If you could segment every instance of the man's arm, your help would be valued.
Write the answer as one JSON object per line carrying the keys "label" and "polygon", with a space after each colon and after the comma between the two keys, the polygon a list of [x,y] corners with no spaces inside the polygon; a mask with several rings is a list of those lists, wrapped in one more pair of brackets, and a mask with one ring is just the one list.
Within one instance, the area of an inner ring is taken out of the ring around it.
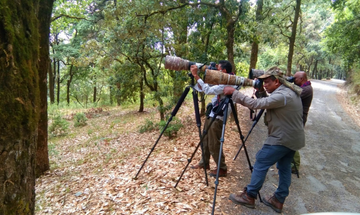
{"label": "man's arm", "polygon": [[[196,65],[192,65],[190,69],[192,74],[197,81],[197,85],[202,91],[203,92],[208,95],[218,95],[223,94],[223,92],[225,85],[218,85],[210,86],[203,81],[197,74],[198,68]],[[230,87],[233,88],[237,86],[235,86]]]}
{"label": "man's arm", "polygon": [[253,109],[271,109],[280,107],[285,106],[285,96],[279,93],[273,93],[272,96],[263,98],[255,99],[245,95],[237,90],[226,87],[224,89],[224,94],[227,95],[231,95],[232,93],[232,100],[235,102],[250,108]]}

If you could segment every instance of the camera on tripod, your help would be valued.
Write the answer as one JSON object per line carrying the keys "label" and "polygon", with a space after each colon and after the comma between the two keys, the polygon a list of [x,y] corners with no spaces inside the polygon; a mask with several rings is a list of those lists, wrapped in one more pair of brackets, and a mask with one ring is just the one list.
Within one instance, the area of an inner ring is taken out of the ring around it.
{"label": "camera on tripod", "polygon": [[252,79],[239,76],[232,75],[218,71],[216,67],[216,63],[212,62],[210,64],[208,67],[201,63],[192,62],[181,58],[180,57],[166,56],[165,61],[165,69],[178,70],[176,71],[183,70],[190,70],[191,65],[197,65],[200,72],[204,73],[204,77],[203,79],[205,83],[215,85],[221,85],[219,84],[226,85],[247,86],[251,86],[257,89],[262,88],[262,80],[258,79],[254,80]]}

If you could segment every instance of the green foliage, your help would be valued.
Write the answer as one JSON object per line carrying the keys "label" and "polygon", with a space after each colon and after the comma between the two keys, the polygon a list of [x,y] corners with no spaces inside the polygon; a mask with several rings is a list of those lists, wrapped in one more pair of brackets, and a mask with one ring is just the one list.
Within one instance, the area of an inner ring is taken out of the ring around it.
{"label": "green foliage", "polygon": [[88,120],[85,114],[83,113],[76,113],[74,117],[74,127],[81,127],[87,125],[86,121]]}
{"label": "green foliage", "polygon": [[237,74],[236,74],[237,76],[248,77],[249,71],[249,64],[246,62],[240,62],[236,63],[236,68]]}
{"label": "green foliage", "polygon": [[[165,127],[167,122],[163,120],[162,120],[158,123],[157,124],[153,122],[153,120],[146,119],[145,123],[144,124],[139,126],[138,128],[140,133],[150,132],[155,130],[158,128],[162,133],[162,131]],[[174,117],[165,130],[163,134],[165,136],[171,138],[175,137],[177,134],[177,133],[183,126],[180,120],[175,117]]]}
{"label": "green foliage", "polygon": [[146,119],[145,123],[144,125],[140,125],[139,128],[139,132],[142,133],[148,132],[152,131],[156,129],[156,127],[152,120]]}
{"label": "green foliage", "polygon": [[66,136],[68,131],[69,124],[66,120],[61,117],[61,115],[58,115],[53,118],[52,123],[49,128],[49,136],[51,137],[62,136]]}
{"label": "green foliage", "polygon": [[360,1],[353,0],[351,1],[338,0],[333,5],[336,13],[335,22],[328,28],[327,28],[325,33],[326,37],[324,41],[327,47],[332,53],[336,53],[341,55],[343,59],[351,65],[358,59],[360,58],[359,47],[360,49],[359,23],[360,25]]}
{"label": "green foliage", "polygon": [[[165,136],[172,138],[177,136],[177,133],[183,126],[180,120],[174,117],[172,121],[169,124],[165,130],[163,134]],[[160,133],[165,127],[167,122],[162,120],[163,121],[160,121],[158,125],[159,127]]]}

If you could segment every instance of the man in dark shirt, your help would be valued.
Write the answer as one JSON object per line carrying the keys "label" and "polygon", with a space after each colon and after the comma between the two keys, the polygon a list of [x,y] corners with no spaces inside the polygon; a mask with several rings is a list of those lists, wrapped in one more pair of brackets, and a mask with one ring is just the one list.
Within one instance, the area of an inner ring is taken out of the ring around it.
{"label": "man in dark shirt", "polygon": [[[299,71],[294,74],[294,83],[302,88],[303,90],[300,96],[302,101],[303,111],[303,123],[304,127],[306,122],[309,110],[312,101],[313,95],[313,89],[311,85],[311,83],[307,78],[307,74],[303,71]],[[296,151],[295,155],[294,156],[294,160],[296,167],[298,171],[300,167],[300,156],[299,151]],[[292,165],[292,173],[296,174],[295,166],[294,168]]]}

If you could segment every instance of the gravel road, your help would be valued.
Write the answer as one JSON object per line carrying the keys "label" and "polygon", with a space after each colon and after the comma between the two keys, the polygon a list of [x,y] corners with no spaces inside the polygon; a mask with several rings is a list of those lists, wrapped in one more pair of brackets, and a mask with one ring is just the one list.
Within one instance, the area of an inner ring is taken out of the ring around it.
{"label": "gravel road", "polygon": [[[305,128],[306,142],[306,146],[300,150],[301,158],[300,179],[293,175],[292,178],[292,184],[290,188],[290,194],[286,200],[283,210],[283,214],[302,214],[320,212],[360,212],[360,128],[356,125],[351,116],[347,114],[337,100],[338,85],[344,82],[337,80],[322,81],[316,80],[311,80],[314,91],[314,95],[307,122]],[[270,208],[261,203],[258,198],[256,202],[256,209],[251,209],[233,204],[230,200],[222,200],[220,208],[223,214],[277,214]],[[260,149],[267,134],[267,129],[261,119],[254,129],[246,143],[252,164],[255,162],[255,154]],[[233,172],[229,174],[237,174],[234,180],[234,192],[240,192],[243,188],[250,180],[250,171],[247,166],[246,158],[243,151],[235,162],[237,166],[243,170],[241,174]],[[278,183],[278,178],[276,166],[273,166],[268,173],[267,178],[260,192],[262,198],[270,196],[275,190]]]}

